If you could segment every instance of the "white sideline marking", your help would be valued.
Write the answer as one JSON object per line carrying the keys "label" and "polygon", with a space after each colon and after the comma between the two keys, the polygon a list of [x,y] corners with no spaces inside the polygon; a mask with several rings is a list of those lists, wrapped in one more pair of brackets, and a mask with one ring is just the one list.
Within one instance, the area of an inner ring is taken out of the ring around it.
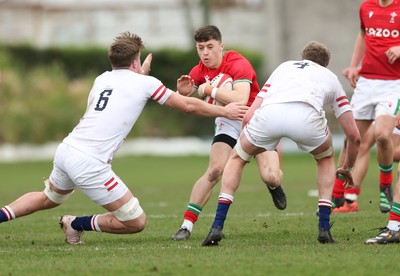
{"label": "white sideline marking", "polygon": [[314,189],[311,189],[310,191],[309,189],[307,193],[309,197],[318,197],[319,195],[318,190]]}
{"label": "white sideline marking", "polygon": [[[300,213],[285,213],[281,214],[265,213],[261,213],[254,215],[257,217],[298,217],[303,216],[306,214],[302,212],[298,212]],[[152,218],[158,219],[173,218],[181,218],[181,215],[174,215],[156,214],[148,214],[147,217]],[[229,217],[234,217],[238,218],[243,217],[247,217],[251,216],[247,214],[243,215],[236,215],[232,214],[234,215],[229,215]],[[215,214],[210,214],[212,213],[208,214],[203,214],[200,216],[205,217],[215,217]]]}
{"label": "white sideline marking", "polygon": [[[164,138],[142,137],[133,139],[126,140],[116,155],[116,157],[122,156],[137,155],[172,156],[182,156],[193,155],[208,156],[209,154],[212,138],[206,139],[201,139],[197,137],[182,137]],[[42,145],[20,144],[16,145],[12,144],[4,144],[0,145],[0,162],[34,161],[43,160],[52,160],[57,147],[61,141],[51,142]],[[303,153],[297,149],[296,144],[285,137],[282,141],[282,148],[283,152]],[[334,134],[332,137],[335,150],[339,150],[342,146],[344,138],[343,134]]]}

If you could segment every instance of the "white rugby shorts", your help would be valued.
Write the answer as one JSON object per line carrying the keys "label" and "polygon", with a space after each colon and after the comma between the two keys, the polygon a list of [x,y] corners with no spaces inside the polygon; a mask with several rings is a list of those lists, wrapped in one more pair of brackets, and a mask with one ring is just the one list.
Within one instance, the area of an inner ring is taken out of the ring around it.
{"label": "white rugby shorts", "polygon": [[56,151],[53,163],[53,169],[49,178],[52,184],[61,190],[67,190],[79,188],[82,192],[92,200],[102,206],[113,202],[121,198],[128,190],[127,186],[124,183],[112,170],[111,165],[103,162],[80,151],[73,147],[62,142],[58,147]]}
{"label": "white rugby shorts", "polygon": [[300,150],[307,152],[311,152],[325,142],[329,136],[329,131],[324,111],[319,112],[310,105],[305,103],[297,102],[273,104],[263,106],[256,111],[250,121],[245,127],[243,132],[249,142],[258,147],[268,150],[274,150],[282,137],[288,138],[295,142]]}
{"label": "white rugby shorts", "polygon": [[215,132],[214,136],[221,135],[219,134],[224,134],[228,135],[234,139],[237,140],[239,137],[241,130],[242,121],[238,120],[231,120],[224,117],[217,117],[215,120]]}
{"label": "white rugby shorts", "polygon": [[369,79],[362,77],[360,77],[357,82],[351,101],[352,110],[356,120],[374,120],[377,116],[384,115],[394,115],[398,112],[400,95],[400,80],[385,80]]}

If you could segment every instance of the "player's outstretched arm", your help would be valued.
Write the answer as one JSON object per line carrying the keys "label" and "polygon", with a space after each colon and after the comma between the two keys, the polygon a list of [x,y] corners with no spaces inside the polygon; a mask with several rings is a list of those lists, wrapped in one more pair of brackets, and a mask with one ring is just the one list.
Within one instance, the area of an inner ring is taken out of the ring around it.
{"label": "player's outstretched arm", "polygon": [[365,33],[361,30],[358,35],[355,43],[352,57],[351,61],[350,66],[343,70],[342,74],[349,80],[350,85],[354,88],[356,87],[356,84],[359,77],[360,63],[362,59],[365,52],[365,41],[364,37]]}
{"label": "player's outstretched arm", "polygon": [[196,98],[183,96],[178,93],[173,93],[167,100],[164,105],[172,108],[180,110],[186,113],[195,115],[199,116],[210,117],[225,117],[229,119],[236,120],[242,120],[245,114],[248,109],[248,107],[244,105],[236,103],[232,103],[225,106],[221,106],[209,104],[202,101]]}
{"label": "player's outstretched arm", "polygon": [[346,136],[347,142],[347,146],[346,159],[342,167],[337,169],[337,173],[344,176],[348,186],[354,185],[351,172],[356,160],[361,140],[359,131],[355,122],[353,114],[351,111],[347,111],[339,116],[338,121],[342,128]]}

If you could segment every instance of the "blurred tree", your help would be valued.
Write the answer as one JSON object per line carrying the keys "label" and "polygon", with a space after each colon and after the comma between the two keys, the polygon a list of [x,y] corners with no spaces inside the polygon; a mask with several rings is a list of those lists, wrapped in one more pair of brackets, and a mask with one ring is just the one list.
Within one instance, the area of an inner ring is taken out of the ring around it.
{"label": "blurred tree", "polygon": [[201,3],[203,11],[203,25],[211,23],[210,22],[210,0],[202,0]]}

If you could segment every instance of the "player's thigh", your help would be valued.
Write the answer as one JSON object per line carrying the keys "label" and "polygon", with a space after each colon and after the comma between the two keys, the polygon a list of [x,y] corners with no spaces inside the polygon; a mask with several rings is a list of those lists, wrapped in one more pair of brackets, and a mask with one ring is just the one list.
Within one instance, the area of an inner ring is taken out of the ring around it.
{"label": "player's thigh", "polygon": [[111,164],[103,162],[75,149],[70,151],[70,155],[66,158],[66,162],[64,162],[64,170],[73,183],[88,197],[93,201],[102,206],[115,201],[119,199],[125,195],[128,189],[124,182],[114,173],[111,167]]}
{"label": "player's thigh", "polygon": [[395,120],[394,116],[390,115],[381,115],[376,118],[375,123],[375,136],[377,140],[381,137],[389,137],[392,135],[394,128]]}
{"label": "player's thigh", "polygon": [[271,170],[276,171],[280,170],[279,157],[278,152],[276,151],[265,151],[261,153],[260,153],[255,156],[256,162],[257,160],[257,165],[260,171],[267,171]]}
{"label": "player's thigh", "polygon": [[104,205],[118,200],[124,196],[129,190],[125,183],[112,171],[111,166],[106,167],[99,171],[97,175],[90,174],[86,176],[84,174],[77,184],[83,193],[89,197],[93,201],[103,206]]}
{"label": "player's thigh", "polygon": [[57,147],[53,162],[53,168],[50,174],[49,178],[49,182],[54,186],[56,191],[69,191],[75,189],[75,185],[73,181],[68,174],[67,170],[68,164],[72,160],[70,159],[79,158],[75,154],[76,150],[72,148],[68,145],[62,143]]}

